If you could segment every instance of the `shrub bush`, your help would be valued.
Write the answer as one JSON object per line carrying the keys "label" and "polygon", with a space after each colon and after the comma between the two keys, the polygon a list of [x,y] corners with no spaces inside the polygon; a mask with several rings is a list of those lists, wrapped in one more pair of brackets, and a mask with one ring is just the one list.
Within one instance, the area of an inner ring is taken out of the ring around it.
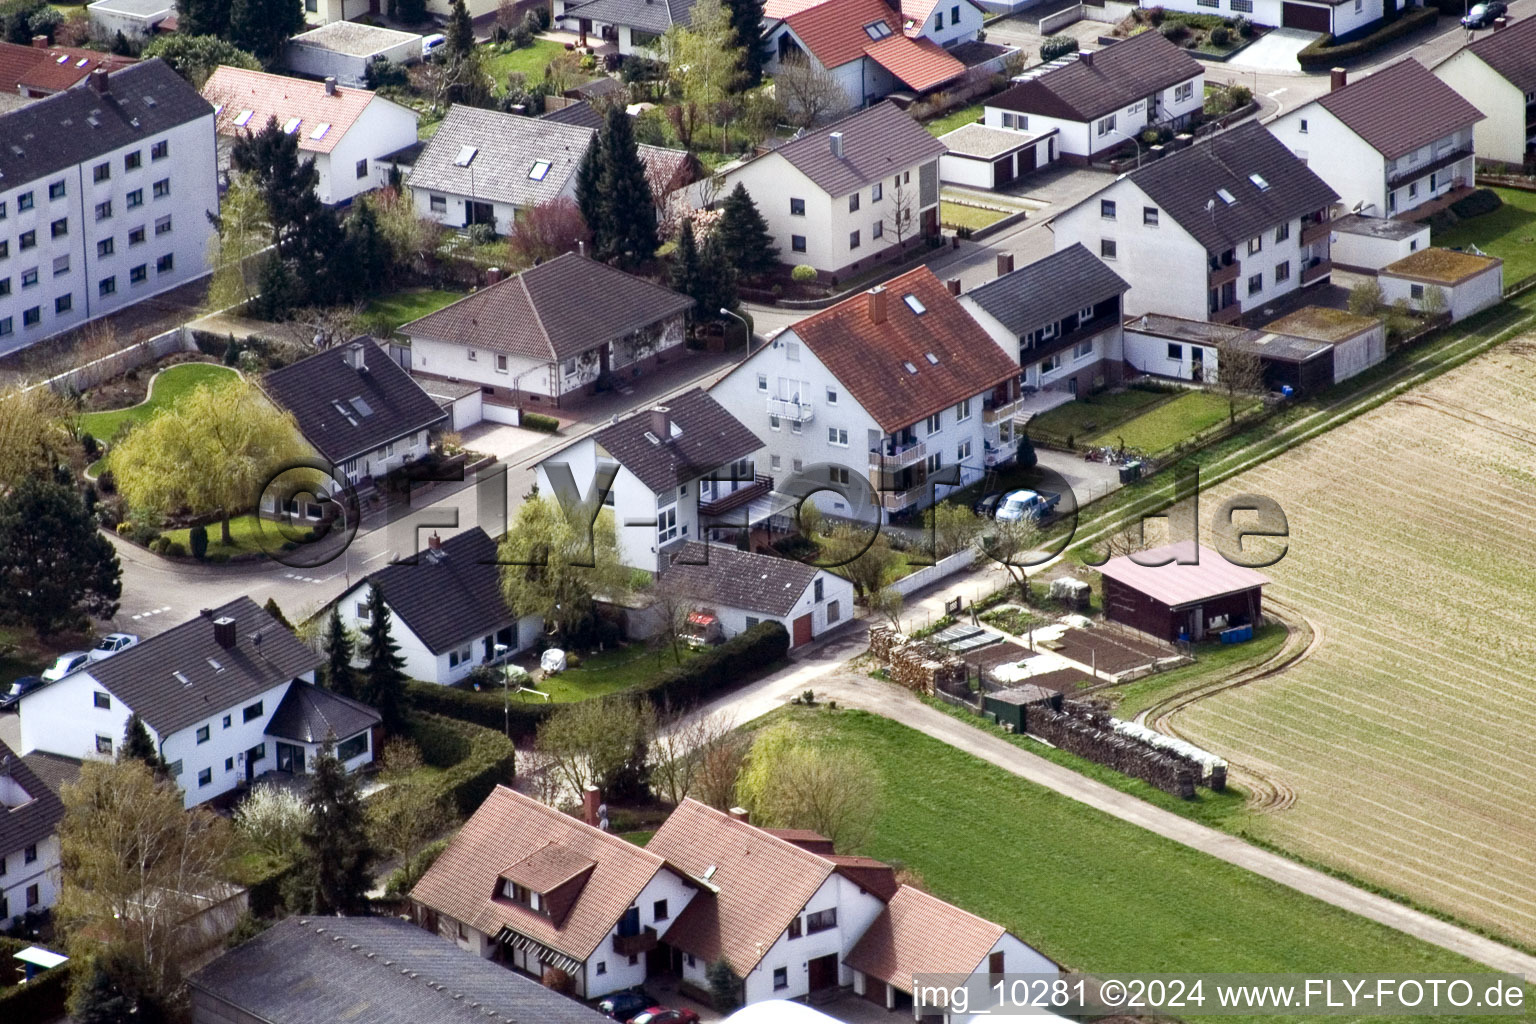
{"label": "shrub bush", "polygon": [[1404,37],[1420,28],[1433,24],[1440,14],[1433,6],[1408,8],[1396,19],[1373,32],[1352,40],[1339,41],[1334,36],[1321,36],[1298,52],[1297,59],[1303,71],[1322,71],[1343,63],[1361,58],[1391,42]]}
{"label": "shrub bush", "polygon": [[657,707],[686,708],[709,699],[722,692],[740,685],[753,675],[783,659],[789,648],[789,636],[784,627],[775,622],[762,622],[719,646],[706,649],[697,656],[669,670],[637,689],[651,700]]}
{"label": "shrub bush", "polygon": [[1252,101],[1252,91],[1250,87],[1236,84],[1232,84],[1227,90],[1228,95],[1231,105],[1229,109],[1235,110],[1245,106]]}
{"label": "shrub bush", "polygon": [[1465,219],[1486,215],[1498,209],[1504,203],[1498,194],[1490,189],[1482,188],[1451,204],[1450,209],[1458,218]]}
{"label": "shrub bush", "polygon": [[520,425],[528,429],[550,433],[556,432],[560,426],[558,420],[552,417],[536,413],[524,412],[521,417]]}
{"label": "shrub bush", "polygon": [[385,896],[406,896],[449,844],[449,839],[441,839],[430,844],[420,850],[389,875],[385,884]]}
{"label": "shrub bush", "polygon": [[1170,41],[1177,43],[1187,38],[1190,34],[1190,27],[1181,21],[1166,22],[1160,26],[1159,30],[1164,37]]}
{"label": "shrub bush", "polygon": [[192,556],[201,561],[206,557],[208,548],[208,535],[206,526],[200,524],[192,527],[189,532],[189,540]]}
{"label": "shrub bush", "polygon": [[159,539],[163,542],[162,554],[172,557],[176,557],[183,558],[187,556],[187,547],[177,540],[163,536]]}
{"label": "shrub bush", "polygon": [[1211,44],[1221,47],[1225,47],[1231,42],[1232,36],[1231,30],[1224,26],[1218,26],[1210,31],[1209,36]]}
{"label": "shrub bush", "polygon": [[519,24],[512,30],[510,38],[514,46],[521,49],[531,46],[534,39],[535,33],[530,30],[525,20],[524,22]]}
{"label": "shrub bush", "polygon": [[1156,6],[1147,11],[1147,20],[1154,26],[1161,26],[1166,18],[1166,10],[1160,6]]}
{"label": "shrub bush", "polygon": [[115,476],[111,470],[103,470],[97,478],[97,484],[98,488],[101,493],[110,495],[116,493],[117,489],[115,481]]}
{"label": "shrub bush", "polygon": [[[497,692],[479,692],[421,682],[409,682],[407,686],[407,694],[413,707],[421,711],[453,720],[470,723],[501,732],[504,723],[503,696]],[[506,719],[513,737],[519,739],[532,737],[557,705],[512,702],[508,707]],[[436,760],[421,739],[414,736],[422,745],[422,757],[429,764],[440,767],[458,760],[464,754],[447,752]],[[443,743],[451,742],[449,738],[437,737]]]}
{"label": "shrub bush", "polygon": [[93,461],[100,456],[100,445],[96,438],[90,432],[85,432],[80,436],[80,441],[85,457]]}
{"label": "shrub bush", "polygon": [[423,760],[430,764],[435,763],[428,755],[428,744],[433,745],[435,757],[445,750],[445,731],[457,734],[465,755],[450,765],[436,764],[447,769],[430,784],[464,816],[471,815],[499,784],[511,784],[515,775],[516,747],[500,731],[442,717],[417,712],[408,719],[405,730],[422,751]]}
{"label": "shrub bush", "polygon": [[1079,43],[1073,36],[1057,34],[1049,36],[1042,40],[1039,53],[1042,61],[1048,62],[1077,51]]}
{"label": "shrub bush", "polygon": [[791,277],[793,281],[801,283],[807,283],[815,280],[817,276],[817,272],[815,268],[807,264],[799,264],[794,267],[791,272]]}
{"label": "shrub bush", "polygon": [[1245,40],[1252,39],[1255,33],[1254,25],[1252,21],[1246,17],[1240,17],[1236,21],[1236,29],[1239,36]]}

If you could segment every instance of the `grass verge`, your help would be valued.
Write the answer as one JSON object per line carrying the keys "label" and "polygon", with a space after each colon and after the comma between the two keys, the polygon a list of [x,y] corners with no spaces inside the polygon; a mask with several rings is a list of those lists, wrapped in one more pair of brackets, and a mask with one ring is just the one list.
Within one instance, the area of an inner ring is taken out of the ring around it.
{"label": "grass verge", "polygon": [[[230,524],[231,544],[223,543],[221,526],[218,522],[207,524],[208,542],[207,556],[211,558],[261,552],[265,550],[260,542],[261,534],[258,518],[253,512],[232,517]],[[190,552],[190,527],[165,531],[164,536],[180,543],[186,551]],[[269,524],[268,529],[280,529],[279,524]]]}
{"label": "grass verge", "polygon": [[[1093,446],[1127,446],[1152,456],[1166,451],[1225,421],[1230,414],[1226,396],[1201,390],[1190,390],[1181,395],[1094,437],[1088,443]],[[1250,398],[1239,398],[1236,411],[1240,416],[1259,403]]]}
{"label": "grass verge", "polygon": [[237,371],[219,364],[196,362],[178,364],[166,369],[155,376],[147,399],[137,405],[123,409],[88,412],[79,415],[79,427],[82,432],[88,432],[99,439],[110,440],[125,422],[142,422],[202,384],[221,382]]}
{"label": "grass verge", "polygon": [[1164,402],[1170,401],[1173,396],[1169,392],[1133,388],[1103,393],[1067,403],[1031,418],[1028,427],[1029,436],[1037,440],[1048,439],[1063,442],[1069,439],[1083,440],[1097,432],[1102,432],[1132,419]]}
{"label": "grass verge", "polygon": [[942,225],[948,227],[965,227],[975,230],[987,227],[1011,214],[1001,210],[949,201],[945,200],[940,203],[940,217]]}

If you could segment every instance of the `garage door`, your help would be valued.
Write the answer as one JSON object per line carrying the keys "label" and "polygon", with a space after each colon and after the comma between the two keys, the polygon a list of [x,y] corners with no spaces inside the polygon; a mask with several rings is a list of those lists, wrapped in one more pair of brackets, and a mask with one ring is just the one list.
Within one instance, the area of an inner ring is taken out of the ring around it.
{"label": "garage door", "polygon": [[1323,7],[1316,7],[1305,4],[1285,2],[1282,9],[1282,27],[1303,29],[1327,33],[1331,31],[1330,9]]}
{"label": "garage door", "polygon": [[805,643],[809,643],[813,638],[812,617],[810,613],[793,620],[792,639],[792,646],[799,646]]}

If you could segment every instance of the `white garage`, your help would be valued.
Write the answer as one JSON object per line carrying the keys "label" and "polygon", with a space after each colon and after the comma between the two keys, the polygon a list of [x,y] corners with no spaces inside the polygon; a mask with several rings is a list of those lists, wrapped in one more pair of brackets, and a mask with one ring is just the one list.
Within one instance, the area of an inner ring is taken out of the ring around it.
{"label": "white garage", "polygon": [[1039,133],[1032,133],[972,123],[964,125],[940,137],[948,150],[940,156],[940,177],[943,182],[988,190],[1005,188],[1018,179],[1055,161],[1057,128]]}
{"label": "white garage", "polygon": [[1331,261],[1336,268],[1357,273],[1376,273],[1389,264],[1430,246],[1430,226],[1425,223],[1390,218],[1368,217],[1357,214],[1351,214],[1332,220]]}
{"label": "white garage", "polygon": [[1502,260],[1491,256],[1441,248],[1428,248],[1382,268],[1377,278],[1386,303],[1405,298],[1414,309],[1423,309],[1427,298],[1436,289],[1442,298],[1440,303],[1455,322],[1499,303],[1503,299]]}
{"label": "white garage", "polygon": [[341,86],[365,88],[365,69],[372,60],[379,58],[401,65],[419,62],[422,56],[422,37],[418,34],[346,21],[336,21],[290,38],[284,53],[284,64],[297,74],[320,79],[333,76]]}
{"label": "white garage", "polygon": [[853,617],[854,588],[848,580],[794,559],[740,551],[734,547],[691,542],[683,546],[660,578],[692,603],[696,611],[714,613],[727,639],[763,621],[777,621],[789,632],[792,648],[799,647]]}

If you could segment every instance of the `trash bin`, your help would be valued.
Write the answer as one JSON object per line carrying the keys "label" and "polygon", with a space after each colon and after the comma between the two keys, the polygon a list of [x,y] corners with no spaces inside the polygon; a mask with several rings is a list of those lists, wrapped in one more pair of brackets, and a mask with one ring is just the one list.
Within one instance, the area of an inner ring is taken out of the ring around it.
{"label": "trash bin", "polygon": [[1119,479],[1122,484],[1127,484],[1135,482],[1140,479],[1142,464],[1140,460],[1134,460],[1121,466],[1119,470]]}

